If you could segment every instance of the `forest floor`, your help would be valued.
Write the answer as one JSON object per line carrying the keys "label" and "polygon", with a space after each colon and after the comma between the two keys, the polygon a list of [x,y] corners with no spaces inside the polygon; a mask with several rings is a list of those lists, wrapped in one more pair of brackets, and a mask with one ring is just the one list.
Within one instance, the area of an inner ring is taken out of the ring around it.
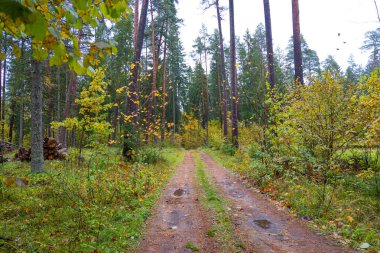
{"label": "forest floor", "polygon": [[239,178],[215,162],[208,154],[188,151],[182,164],[163,192],[150,218],[147,223],[147,227],[138,252],[265,252],[300,252],[307,253],[318,252],[335,253],[354,252],[352,249],[339,245],[334,241],[310,229],[305,222],[293,216],[283,208],[264,196],[256,189],[248,186]]}

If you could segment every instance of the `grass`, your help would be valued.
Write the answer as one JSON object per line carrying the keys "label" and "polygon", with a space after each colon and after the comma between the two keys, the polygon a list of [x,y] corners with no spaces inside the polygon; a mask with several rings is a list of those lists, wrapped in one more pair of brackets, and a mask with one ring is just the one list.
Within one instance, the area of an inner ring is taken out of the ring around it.
{"label": "grass", "polygon": [[193,244],[191,243],[187,243],[185,246],[186,249],[189,249],[193,252],[199,252],[199,248]]}
{"label": "grass", "polygon": [[[141,236],[145,220],[149,217],[151,210],[164,186],[174,170],[184,157],[184,151],[175,149],[162,149],[163,160],[155,164],[129,164],[122,161],[119,150],[106,148],[101,150],[88,150],[82,155],[86,160],[79,165],[74,155],[65,161],[45,161],[46,173],[38,174],[30,174],[30,164],[18,162],[9,162],[0,165],[0,252],[89,252],[93,251],[106,252],[121,252],[130,251],[136,248],[138,240]],[[16,178],[24,180],[28,184],[23,187],[18,186],[13,183]]]}
{"label": "grass", "polygon": [[233,224],[229,216],[227,209],[227,205],[223,199],[219,195],[214,185],[210,183],[207,176],[205,171],[203,162],[202,162],[198,152],[193,152],[192,154],[195,159],[197,175],[201,188],[204,193],[201,200],[202,204],[209,210],[212,210],[211,215],[214,221],[211,229],[207,233],[208,236],[215,238],[219,245],[220,249],[224,252],[241,252],[243,247],[241,242],[235,243],[238,239],[234,233]]}
{"label": "grass", "polygon": [[[235,173],[249,181],[272,198],[282,203],[282,205],[289,208],[300,217],[306,217],[312,219],[309,224],[315,228],[346,244],[350,244],[354,248],[358,248],[364,243],[369,243],[370,247],[365,251],[376,253],[380,251],[380,201],[377,195],[373,180],[342,172],[337,175],[335,183],[329,183],[326,187],[326,200],[321,203],[321,197],[324,185],[317,181],[291,171],[284,171],[273,162],[266,165],[262,164],[260,160],[256,159],[252,159],[244,152],[240,150],[233,156],[226,155],[220,151],[216,151],[205,149],[217,162],[230,169]],[[277,170],[282,173],[279,175],[272,172]]]}

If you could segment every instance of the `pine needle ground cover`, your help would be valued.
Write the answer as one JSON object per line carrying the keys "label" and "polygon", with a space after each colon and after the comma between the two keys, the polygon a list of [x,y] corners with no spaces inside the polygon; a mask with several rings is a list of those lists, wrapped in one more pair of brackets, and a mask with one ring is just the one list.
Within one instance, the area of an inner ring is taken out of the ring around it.
{"label": "pine needle ground cover", "polygon": [[0,252],[90,252],[96,250],[102,252],[112,252],[129,251],[135,247],[144,227],[144,222],[150,214],[150,210],[158,197],[161,189],[183,157],[184,152],[173,149],[164,149],[160,151],[161,159],[152,164],[138,162],[131,164],[123,162],[118,150],[109,148],[98,151],[88,149],[80,163],[74,156],[64,161],[54,161],[46,164],[47,172],[42,174],[31,174],[29,164],[18,162],[5,163],[0,166]]}

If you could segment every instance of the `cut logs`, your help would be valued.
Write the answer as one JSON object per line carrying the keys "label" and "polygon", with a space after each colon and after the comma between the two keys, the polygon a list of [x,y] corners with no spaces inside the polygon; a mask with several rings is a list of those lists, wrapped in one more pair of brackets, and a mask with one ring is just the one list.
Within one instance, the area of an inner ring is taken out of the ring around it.
{"label": "cut logs", "polygon": [[[68,155],[68,149],[63,147],[59,144],[57,142],[54,138],[50,137],[46,137],[45,139],[44,137],[43,150],[43,155],[45,160],[51,160],[64,159],[66,158],[64,157]],[[23,147],[19,148],[18,152],[15,156],[15,158],[21,161],[31,161],[31,148],[27,149],[27,148]]]}
{"label": "cut logs", "polygon": [[1,154],[0,157],[0,163],[8,162],[10,160],[8,158],[4,158]]}
{"label": "cut logs", "polygon": [[64,159],[67,152],[67,149],[57,149],[62,146],[60,145],[59,145],[55,139],[51,137],[48,137],[44,138],[43,148],[44,158],[45,160],[49,160]]}
{"label": "cut logs", "polygon": [[19,149],[17,154],[16,152],[15,158],[21,161],[31,161],[31,151],[30,147],[29,149],[22,147],[20,148]]}

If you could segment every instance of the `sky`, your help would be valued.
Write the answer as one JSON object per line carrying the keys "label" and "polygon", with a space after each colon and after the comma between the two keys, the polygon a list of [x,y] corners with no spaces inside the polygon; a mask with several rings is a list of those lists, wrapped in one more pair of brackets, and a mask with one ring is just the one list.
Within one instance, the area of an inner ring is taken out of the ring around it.
{"label": "sky", "polygon": [[[366,66],[368,58],[368,54],[360,49],[365,39],[365,32],[377,29],[380,25],[377,15],[374,0],[299,0],[301,33],[303,34],[310,49],[316,50],[321,62],[329,55],[333,56],[342,68],[346,69],[349,56],[352,54],[356,63]],[[211,34],[217,27],[216,12],[215,8],[204,11],[200,4],[201,0],[179,0],[178,6],[178,17],[183,19],[183,24],[181,28],[181,39],[188,56],[192,50],[192,46],[195,39],[198,35],[203,22]],[[285,50],[292,35],[292,17],[291,0],[270,0],[273,39],[274,47],[278,47]],[[235,0],[235,25],[236,35],[241,37],[248,29],[252,34],[259,23],[264,23],[263,0]],[[229,44],[229,18],[227,9],[224,13],[223,30],[224,42]],[[228,0],[220,0],[220,5],[228,8]],[[191,62],[191,58],[189,56],[186,61]],[[379,8],[380,6],[380,1],[377,0]]]}

